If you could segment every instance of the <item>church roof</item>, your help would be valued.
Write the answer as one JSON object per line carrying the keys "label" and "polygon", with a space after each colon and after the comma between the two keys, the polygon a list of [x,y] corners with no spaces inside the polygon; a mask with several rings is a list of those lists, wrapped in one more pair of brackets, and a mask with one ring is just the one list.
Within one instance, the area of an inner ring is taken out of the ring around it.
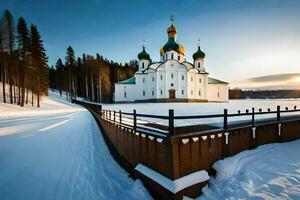
{"label": "church roof", "polygon": [[145,47],[143,45],[143,48],[142,53],[141,51],[138,55],[138,59],[140,60],[143,59],[150,60],[150,55],[145,51]]}
{"label": "church roof", "polygon": [[198,48],[197,53],[196,51],[193,55],[193,59],[195,60],[200,59],[204,59],[205,57],[205,53],[202,51],[201,50],[199,45]]}
{"label": "church roof", "polygon": [[135,84],[135,77],[133,77],[119,82],[116,83],[118,84]]}
{"label": "church roof", "polygon": [[228,84],[228,83],[214,78],[208,77],[208,84]]}

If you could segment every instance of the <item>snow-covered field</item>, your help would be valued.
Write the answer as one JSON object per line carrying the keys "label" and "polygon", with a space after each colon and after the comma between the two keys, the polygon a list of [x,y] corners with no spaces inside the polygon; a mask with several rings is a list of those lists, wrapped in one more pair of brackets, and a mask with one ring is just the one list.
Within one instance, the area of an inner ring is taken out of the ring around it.
{"label": "snow-covered field", "polygon": [[290,143],[272,144],[266,145],[259,147],[256,149],[242,152],[233,157],[230,157],[215,163],[213,167],[217,170],[217,176],[211,179],[208,187],[206,187],[202,190],[203,194],[199,199],[209,199],[213,200],[218,199],[278,199],[282,200],[287,199],[300,199],[300,140],[289,142]]}
{"label": "snow-covered field", "polygon": [[150,196],[140,181],[134,181],[128,177],[128,175],[115,161],[110,154],[97,125],[94,119],[88,111],[78,106],[71,104],[60,98],[56,94],[50,93],[52,96],[44,98],[40,109],[34,107],[28,106],[21,108],[19,106],[0,103],[0,200],[7,200],[22,199],[39,200],[56,199],[60,200],[77,199],[150,199]]}
{"label": "snow-covered field", "polygon": [[[247,108],[251,112],[253,106],[257,112],[260,108],[265,112],[269,107],[272,111],[276,111],[277,105],[281,106],[281,110],[284,110],[286,106],[290,109],[294,109],[296,105],[298,110],[300,107],[300,99],[290,99],[260,100],[248,99],[246,100],[232,100],[227,103],[142,103],[114,104],[104,104],[102,108],[107,109],[132,113],[135,108],[136,112],[142,114],[146,114],[161,115],[168,116],[168,109],[174,109],[175,116],[203,115],[212,114],[224,114],[224,109],[228,109],[228,113],[236,114],[239,110],[244,114]],[[175,126],[179,126],[192,125],[204,123],[214,123],[217,125],[222,125],[223,121],[223,118],[211,118],[209,119],[195,119],[179,120],[175,120]],[[243,120],[250,120],[252,117],[232,117],[227,121],[232,122]],[[167,125],[169,123],[165,120],[153,119],[148,118],[147,121],[154,122]],[[257,119],[273,117],[276,118],[276,114],[270,114],[266,115],[260,115],[255,118]],[[292,114],[300,114],[300,112],[296,112]],[[288,113],[289,116],[293,113]],[[283,116],[287,114],[282,114]]]}

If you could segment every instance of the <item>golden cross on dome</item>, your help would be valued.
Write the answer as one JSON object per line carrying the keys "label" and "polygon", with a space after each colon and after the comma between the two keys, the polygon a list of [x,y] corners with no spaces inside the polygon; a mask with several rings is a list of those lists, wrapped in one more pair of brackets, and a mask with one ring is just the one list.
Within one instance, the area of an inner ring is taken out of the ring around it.
{"label": "golden cross on dome", "polygon": [[200,39],[198,39],[198,47],[200,47]]}
{"label": "golden cross on dome", "polygon": [[174,15],[172,13],[170,16],[170,20],[172,23],[176,20],[174,20]]}

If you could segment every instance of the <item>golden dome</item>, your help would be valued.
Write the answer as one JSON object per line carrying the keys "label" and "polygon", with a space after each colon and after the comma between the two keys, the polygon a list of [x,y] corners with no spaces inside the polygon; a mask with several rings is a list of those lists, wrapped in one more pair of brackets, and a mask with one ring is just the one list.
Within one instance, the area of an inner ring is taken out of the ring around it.
{"label": "golden dome", "polygon": [[177,31],[175,25],[174,27],[174,23],[173,25],[172,23],[170,27],[168,27],[167,32],[169,37],[171,37],[175,38],[176,36]]}
{"label": "golden dome", "polygon": [[179,45],[178,53],[184,55],[185,55],[185,51],[186,51],[184,46],[183,45]]}
{"label": "golden dome", "polygon": [[160,49],[160,55],[162,56],[164,53],[164,51],[162,47]]}

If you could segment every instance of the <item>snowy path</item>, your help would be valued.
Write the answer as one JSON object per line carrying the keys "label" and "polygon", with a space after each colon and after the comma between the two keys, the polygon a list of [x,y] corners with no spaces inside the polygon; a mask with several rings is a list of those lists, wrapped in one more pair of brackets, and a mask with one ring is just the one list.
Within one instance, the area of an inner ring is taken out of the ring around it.
{"label": "snowy path", "polygon": [[199,197],[199,200],[209,199],[213,200],[218,199],[253,199],[258,200],[269,199],[292,200],[300,199],[300,140],[290,142],[264,145],[252,150],[242,152],[234,156],[216,162],[213,167],[217,170],[217,177],[210,179],[210,186],[203,189],[203,195]]}
{"label": "snowy path", "polygon": [[45,106],[38,111],[27,107],[21,110],[16,106],[0,104],[0,200],[26,199],[37,200],[56,199],[60,200],[75,199],[149,199],[151,198],[143,186],[139,181],[135,182],[129,178],[127,173],[115,162],[109,153],[95,121],[89,112],[82,108],[67,103],[52,97],[44,98]]}

